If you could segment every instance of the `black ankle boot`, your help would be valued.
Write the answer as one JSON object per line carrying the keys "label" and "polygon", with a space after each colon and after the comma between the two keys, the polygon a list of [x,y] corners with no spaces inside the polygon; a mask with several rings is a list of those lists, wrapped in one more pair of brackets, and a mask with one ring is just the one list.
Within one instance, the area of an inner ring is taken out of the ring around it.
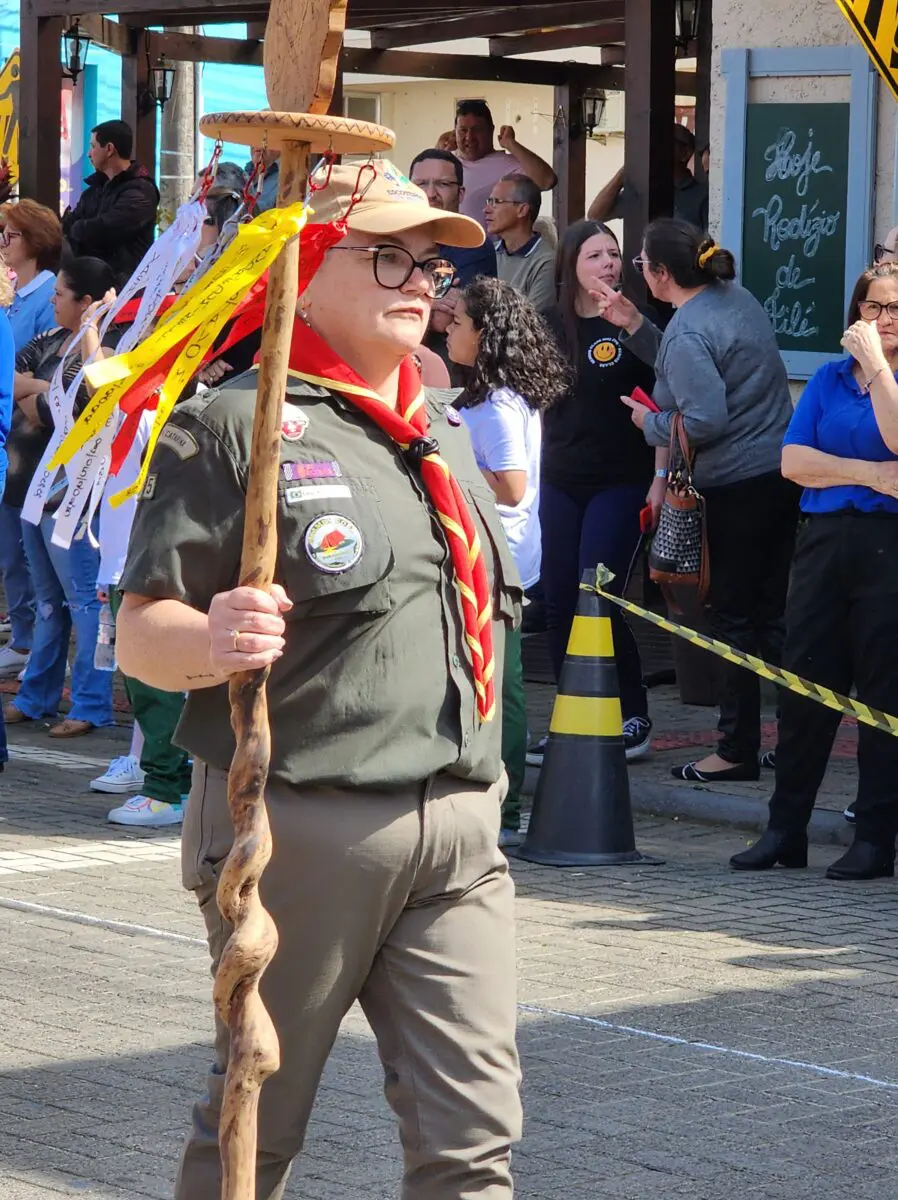
{"label": "black ankle boot", "polygon": [[886,845],[856,839],[848,851],[827,869],[826,878],[837,880],[869,880],[894,876],[895,853],[894,844]]}
{"label": "black ankle boot", "polygon": [[754,845],[744,852],[733,856],[730,860],[731,867],[736,870],[748,871],[767,870],[779,864],[787,868],[803,868],[807,866],[807,834],[798,834],[770,829],[768,828]]}

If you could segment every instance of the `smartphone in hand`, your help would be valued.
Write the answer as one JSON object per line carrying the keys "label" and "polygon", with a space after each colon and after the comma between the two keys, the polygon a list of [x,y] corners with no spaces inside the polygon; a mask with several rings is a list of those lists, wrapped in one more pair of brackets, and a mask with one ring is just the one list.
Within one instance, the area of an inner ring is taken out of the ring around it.
{"label": "smartphone in hand", "polygon": [[660,410],[653,400],[642,388],[637,386],[633,390],[631,394],[631,398],[648,408],[652,412],[657,414]]}

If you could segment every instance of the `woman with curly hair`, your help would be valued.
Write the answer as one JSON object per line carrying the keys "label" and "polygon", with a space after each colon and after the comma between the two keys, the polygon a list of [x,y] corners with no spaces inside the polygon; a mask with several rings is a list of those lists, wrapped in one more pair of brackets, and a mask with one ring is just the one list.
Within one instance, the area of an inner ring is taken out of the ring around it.
{"label": "woman with curly hair", "polygon": [[[541,414],[565,393],[569,371],[542,317],[518,291],[498,279],[481,277],[465,288],[457,304],[448,335],[448,355],[456,363],[469,369],[469,381],[458,403],[470,434],[477,462],[490,487],[525,590],[536,583],[540,575],[541,543],[539,504],[541,445]],[[527,725],[521,659],[521,632],[507,633],[502,698],[502,753],[509,779],[509,792],[503,808],[500,846],[515,845],[519,840],[520,810],[527,751]]]}

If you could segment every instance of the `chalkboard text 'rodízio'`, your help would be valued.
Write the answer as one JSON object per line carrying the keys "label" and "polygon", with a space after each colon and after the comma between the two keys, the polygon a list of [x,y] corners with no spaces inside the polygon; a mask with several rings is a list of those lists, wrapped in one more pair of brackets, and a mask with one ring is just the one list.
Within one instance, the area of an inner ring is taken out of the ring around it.
{"label": "chalkboard text 'rod\u00edzio'", "polygon": [[822,239],[835,235],[842,213],[818,212],[819,200],[810,205],[803,204],[798,216],[783,216],[784,203],[781,196],[773,195],[766,207],[756,208],[751,216],[764,218],[763,240],[777,253],[785,242],[800,241],[805,256],[810,258],[816,255]]}

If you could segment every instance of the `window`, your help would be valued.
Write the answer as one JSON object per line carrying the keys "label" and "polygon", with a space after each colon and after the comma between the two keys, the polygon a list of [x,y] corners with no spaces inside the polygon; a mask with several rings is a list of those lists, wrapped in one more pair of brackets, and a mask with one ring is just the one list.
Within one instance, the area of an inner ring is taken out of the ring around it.
{"label": "window", "polygon": [[344,95],[343,108],[343,116],[375,124],[380,123],[381,97],[376,94],[353,93]]}

